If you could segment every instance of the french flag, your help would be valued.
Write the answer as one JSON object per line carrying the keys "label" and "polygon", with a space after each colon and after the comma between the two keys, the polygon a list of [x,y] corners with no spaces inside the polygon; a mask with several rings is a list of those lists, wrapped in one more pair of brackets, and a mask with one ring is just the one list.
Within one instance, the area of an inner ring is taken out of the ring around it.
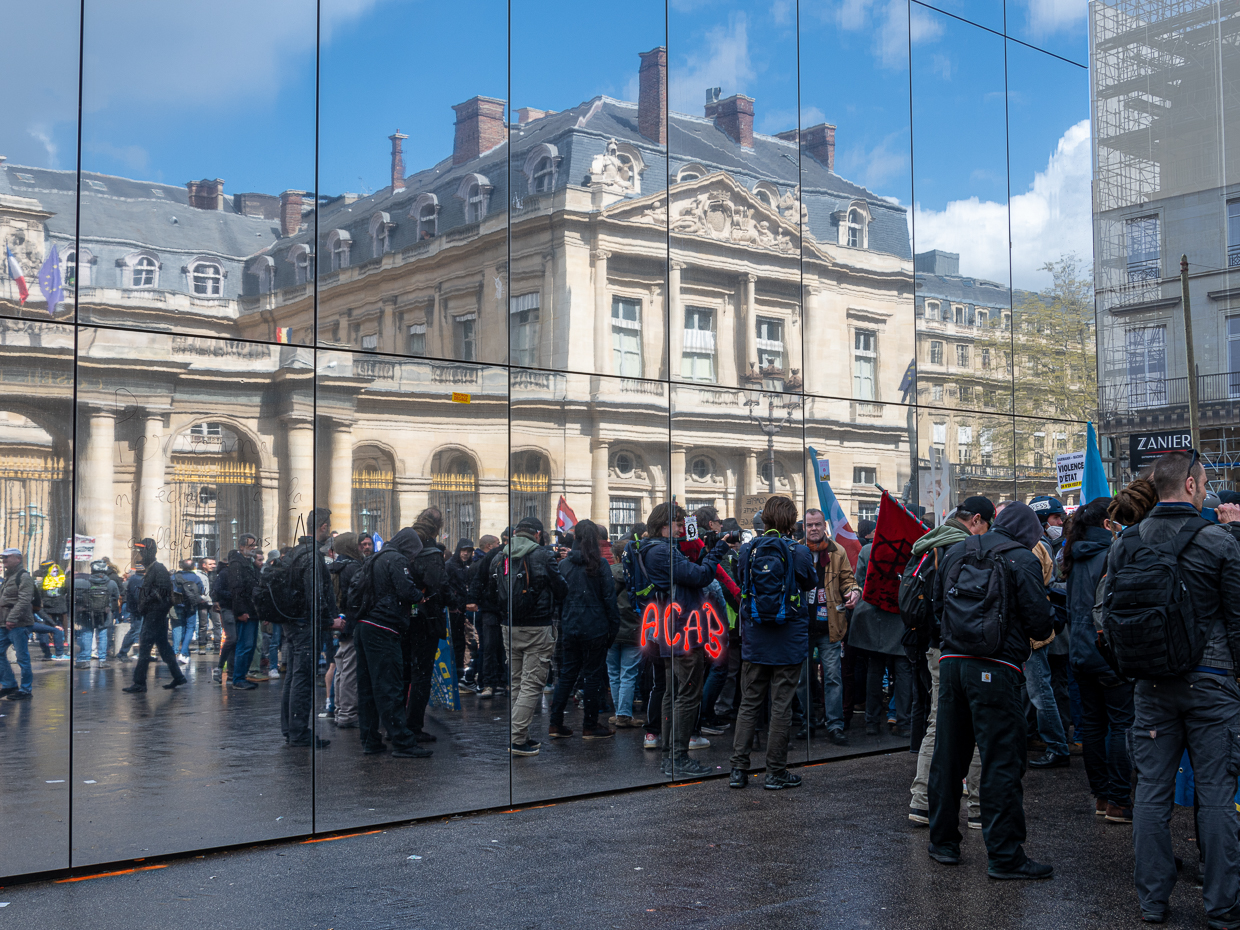
{"label": "french flag", "polygon": [[556,525],[556,529],[563,532],[570,532],[577,523],[577,519],[573,511],[567,503],[565,498],[562,494],[557,505]]}
{"label": "french flag", "polygon": [[6,242],[6,258],[7,270],[10,278],[16,283],[18,290],[22,307],[30,294],[21,268],[16,258],[9,247]]}
{"label": "french flag", "polygon": [[826,517],[831,530],[832,538],[845,552],[851,566],[855,568],[862,545],[826,479],[819,477],[818,457],[816,452],[811,446],[808,451],[812,459],[819,500],[819,505]]}

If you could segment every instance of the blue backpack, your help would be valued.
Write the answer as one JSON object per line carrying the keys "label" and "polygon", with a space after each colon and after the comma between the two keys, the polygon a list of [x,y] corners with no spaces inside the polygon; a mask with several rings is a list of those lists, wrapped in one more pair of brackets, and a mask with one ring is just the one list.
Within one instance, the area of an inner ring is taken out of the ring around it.
{"label": "blue backpack", "polygon": [[796,582],[791,545],[772,530],[752,541],[745,573],[745,583],[741,591],[742,601],[748,603],[748,616],[751,623],[781,625],[793,618],[800,610],[801,594]]}

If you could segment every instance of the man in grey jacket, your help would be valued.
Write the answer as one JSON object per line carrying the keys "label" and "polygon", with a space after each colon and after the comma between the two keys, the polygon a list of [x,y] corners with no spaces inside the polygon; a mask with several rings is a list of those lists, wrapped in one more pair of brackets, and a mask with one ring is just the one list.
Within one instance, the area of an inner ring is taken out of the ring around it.
{"label": "man in grey jacket", "polygon": [[[1200,530],[1178,558],[1181,577],[1188,589],[1196,621],[1208,631],[1204,653],[1195,669],[1174,678],[1136,681],[1134,699],[1135,721],[1131,733],[1132,759],[1139,775],[1134,810],[1135,881],[1143,919],[1151,923],[1166,920],[1176,873],[1169,822],[1174,801],[1176,775],[1185,748],[1192,758],[1195,782],[1197,837],[1204,863],[1203,900],[1211,930],[1240,930],[1240,823],[1235,804],[1237,766],[1240,762],[1240,686],[1237,682],[1240,652],[1240,547],[1225,528],[1212,525]],[[1138,526],[1142,541],[1156,546],[1170,542],[1189,519],[1199,515],[1206,493],[1206,475],[1195,451],[1184,450],[1160,455],[1150,476],[1161,501]],[[1122,564],[1123,546],[1115,545],[1108,558],[1108,574],[1111,578]]]}
{"label": "man in grey jacket", "polygon": [[[23,567],[23,555],[19,549],[9,548],[2,552],[4,576],[0,588],[0,696],[15,700],[29,699],[32,695],[33,677],[28,641],[34,622],[33,602],[35,593],[33,576]],[[7,648],[13,646],[21,674],[20,687],[7,659]]]}

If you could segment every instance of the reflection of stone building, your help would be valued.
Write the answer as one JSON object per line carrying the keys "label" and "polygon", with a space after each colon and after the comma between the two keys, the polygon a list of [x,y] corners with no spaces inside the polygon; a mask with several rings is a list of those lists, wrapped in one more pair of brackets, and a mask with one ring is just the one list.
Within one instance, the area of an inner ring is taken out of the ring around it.
{"label": "reflection of stone building", "polygon": [[[735,514],[742,496],[775,488],[799,497],[807,486],[803,439],[831,459],[835,489],[855,518],[875,498],[873,483],[902,489],[911,475],[907,420],[898,387],[914,348],[912,269],[905,210],[833,173],[835,127],[825,124],[772,137],[753,133],[753,100],[709,94],[704,116],[664,115],[666,52],[644,54],[637,104],[597,97],[561,114],[522,109],[518,125],[504,126],[502,102],[478,97],[457,106],[455,150],[441,164],[404,176],[400,133],[393,135],[393,183],[372,196],[320,198],[316,238],[311,194],[225,195],[221,179],[174,187],[83,173],[79,245],[75,245],[75,173],[0,167],[0,224],[25,230],[27,268],[57,242],[67,279],[78,281],[79,322],[169,332],[168,336],[126,334],[122,329],[83,331],[78,399],[79,527],[111,551],[129,536],[155,535],[183,554],[225,553],[240,532],[259,531],[268,546],[291,539],[317,485],[338,526],[389,534],[431,501],[446,511],[449,535],[478,536],[530,512],[550,521],[560,493],[582,514],[617,527],[641,520],[665,493]],[[769,455],[754,416],[768,408],[760,393],[775,394],[785,424]],[[309,351],[318,333],[317,380]]]}

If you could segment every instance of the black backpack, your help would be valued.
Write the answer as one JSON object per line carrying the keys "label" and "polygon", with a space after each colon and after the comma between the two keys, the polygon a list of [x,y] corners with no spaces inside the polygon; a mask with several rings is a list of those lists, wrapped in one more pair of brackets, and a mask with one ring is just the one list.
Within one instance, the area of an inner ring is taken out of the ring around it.
{"label": "black backpack", "polygon": [[507,616],[512,619],[527,617],[537,613],[541,596],[548,584],[547,575],[547,553],[535,550],[522,557],[514,559],[508,554],[502,554],[492,562],[492,573],[498,602],[506,608],[511,608]]}
{"label": "black backpack", "polygon": [[[41,580],[31,575],[33,584],[32,605],[32,612],[37,613],[41,611],[43,607],[43,592]],[[31,574],[25,569],[21,570],[27,574]]]}
{"label": "black backpack", "polygon": [[899,612],[906,631],[904,641],[905,645],[918,645],[924,647],[929,645],[933,623],[932,594],[938,568],[938,546],[910,559],[901,577],[898,592]]}
{"label": "black backpack", "polygon": [[951,566],[943,583],[942,639],[970,656],[988,657],[999,653],[1006,641],[1010,624],[1012,580],[1005,552],[1024,547],[1014,540],[1005,540],[984,551],[982,547],[982,536],[973,536],[963,542],[964,552]]}
{"label": "black backpack", "polygon": [[259,582],[253,590],[253,600],[259,620],[274,624],[305,623],[308,618],[306,600],[300,582],[302,573],[299,569],[308,553],[301,552],[269,562],[264,569]]}
{"label": "black backpack", "polygon": [[633,611],[640,617],[649,602],[658,599],[658,594],[669,594],[666,588],[656,586],[651,580],[646,569],[645,560],[650,546],[651,540],[637,540],[624,549],[622,557],[626,586]]}
{"label": "black backpack", "polygon": [[108,594],[109,579],[105,578],[102,582],[98,582],[92,578],[85,599],[85,607],[91,614],[106,613],[111,609],[111,599]]}
{"label": "black backpack", "polygon": [[1189,592],[1180,572],[1178,559],[1197,533],[1211,524],[1203,518],[1195,516],[1188,520],[1174,538],[1158,547],[1148,544],[1141,539],[1138,526],[1130,527],[1121,535],[1119,565],[1111,574],[1102,616],[1103,629],[1122,676],[1144,680],[1178,676],[1198,665],[1206,644],[1208,631],[1197,620]]}
{"label": "black backpack", "polygon": [[351,578],[346,594],[344,614],[350,629],[363,618],[370,615],[377,603],[374,581],[374,568],[378,559],[385,553],[381,550],[366,557]]}
{"label": "black backpack", "polygon": [[751,623],[781,625],[794,618],[800,606],[801,592],[797,586],[791,544],[772,530],[752,542],[746,566],[745,585],[741,593],[742,601],[749,604],[748,616]]}

